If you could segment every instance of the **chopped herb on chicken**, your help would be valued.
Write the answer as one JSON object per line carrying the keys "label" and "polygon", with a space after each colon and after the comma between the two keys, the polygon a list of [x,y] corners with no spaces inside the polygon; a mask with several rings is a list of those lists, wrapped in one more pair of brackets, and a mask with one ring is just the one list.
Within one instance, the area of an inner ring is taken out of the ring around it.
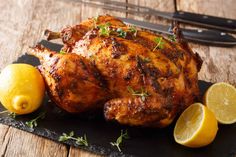
{"label": "chopped herb on chicken", "polygon": [[130,28],[129,26],[129,32],[133,33],[133,34],[136,38],[137,34],[137,28],[135,26],[131,26]]}
{"label": "chopped herb on chicken", "polygon": [[154,43],[155,41],[156,45],[153,50],[154,52],[157,48],[161,49],[165,48],[164,47],[165,42],[164,42],[162,37],[158,37],[154,38]]}
{"label": "chopped herb on chicken", "polygon": [[145,90],[144,89],[142,86],[140,90],[136,90],[136,92],[132,87],[128,86],[127,89],[132,95],[141,97],[141,100],[144,101],[147,99],[145,98],[151,95]]}
{"label": "chopped herb on chicken", "polygon": [[111,24],[109,23],[105,23],[107,24],[101,25],[98,26],[99,30],[99,35],[102,36],[109,36],[111,32],[111,27],[110,29]]}
{"label": "chopped herb on chicken", "polygon": [[127,32],[126,32],[121,28],[119,28],[117,29],[118,37],[126,38]]}

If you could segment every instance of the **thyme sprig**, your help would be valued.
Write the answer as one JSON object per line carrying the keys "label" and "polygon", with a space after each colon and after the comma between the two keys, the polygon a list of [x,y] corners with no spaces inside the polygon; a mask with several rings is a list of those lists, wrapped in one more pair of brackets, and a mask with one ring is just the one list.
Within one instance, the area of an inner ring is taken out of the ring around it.
{"label": "thyme sprig", "polygon": [[98,26],[96,25],[97,21],[97,19],[95,18],[93,18],[94,23],[95,27],[97,27],[99,30],[99,36],[105,36],[107,37],[111,35],[109,34],[111,34],[115,35],[119,37],[126,38],[128,32],[134,33],[133,34],[136,38],[137,32],[137,31],[136,27],[132,26],[131,25],[127,31],[126,29],[126,31],[121,28],[119,28],[115,29],[111,27],[111,23],[107,22],[108,23],[98,25]]}
{"label": "thyme sprig", "polygon": [[168,38],[170,41],[175,42],[176,40],[176,35],[169,35]]}
{"label": "thyme sprig", "polygon": [[111,32],[112,31],[110,27],[111,25],[112,24],[108,22],[108,23],[101,25],[98,26],[99,30],[99,35],[102,36],[109,36]]}
{"label": "thyme sprig", "polygon": [[146,58],[143,58],[143,61],[147,63],[148,63],[152,60],[148,57],[144,57]]}
{"label": "thyme sprig", "polygon": [[136,90],[136,92],[132,87],[128,86],[127,89],[132,95],[141,97],[141,100],[144,101],[147,99],[145,98],[151,95],[146,91],[148,90],[145,90],[142,86],[140,90]]}
{"label": "thyme sprig", "polygon": [[1,111],[0,114],[9,113],[9,111],[7,110],[3,110],[5,111]]}
{"label": "thyme sprig", "polygon": [[62,136],[59,137],[59,141],[64,142],[64,141],[73,140],[75,141],[77,145],[84,146],[88,146],[88,143],[87,138],[85,133],[83,137],[74,137],[74,133],[72,130],[69,134],[63,133]]}
{"label": "thyme sprig", "polygon": [[36,122],[40,119],[44,119],[46,114],[46,111],[42,112],[35,118],[31,120],[26,122],[25,124],[29,127],[33,129],[33,128],[38,126],[38,122]]}
{"label": "thyme sprig", "polygon": [[[99,35],[102,36],[110,36],[110,34],[117,35],[119,37],[126,38],[128,32],[134,33],[132,34],[135,36],[137,35],[137,31],[136,27],[133,26],[129,27],[130,28],[126,31],[121,28],[119,28],[115,29],[117,30],[113,29],[112,30],[111,23],[107,22],[108,23],[97,25],[99,26],[95,26],[99,29]],[[94,23],[96,24],[96,18],[93,18]]]}
{"label": "thyme sprig", "polygon": [[16,113],[10,112],[7,110],[3,110],[5,111],[1,111],[0,114],[8,113],[9,116],[15,119],[17,115]]}
{"label": "thyme sprig", "polygon": [[95,29],[97,26],[98,21],[99,23],[99,16],[94,17],[91,19],[93,19],[94,27]]}
{"label": "thyme sprig", "polygon": [[119,151],[120,153],[121,151],[120,145],[122,144],[123,140],[124,139],[128,139],[129,138],[127,130],[126,130],[124,134],[122,129],[121,131],[121,135],[117,138],[116,142],[110,142],[111,145],[117,147],[117,148]]}
{"label": "thyme sprig", "polygon": [[119,37],[126,38],[127,32],[126,32],[121,28],[119,28],[115,31],[119,34],[117,36]]}
{"label": "thyme sprig", "polygon": [[17,114],[13,112],[9,112],[8,114],[11,118],[15,119],[17,115]]}
{"label": "thyme sprig", "polygon": [[133,34],[136,38],[137,34],[137,28],[135,26],[131,26],[130,28],[129,26],[129,32],[133,33]]}
{"label": "thyme sprig", "polygon": [[155,41],[156,45],[152,51],[154,51],[158,48],[161,49],[165,48],[164,47],[165,42],[164,42],[162,37],[158,37],[154,38],[154,43]]}
{"label": "thyme sprig", "polygon": [[59,54],[65,54],[67,53],[63,50],[60,50]]}

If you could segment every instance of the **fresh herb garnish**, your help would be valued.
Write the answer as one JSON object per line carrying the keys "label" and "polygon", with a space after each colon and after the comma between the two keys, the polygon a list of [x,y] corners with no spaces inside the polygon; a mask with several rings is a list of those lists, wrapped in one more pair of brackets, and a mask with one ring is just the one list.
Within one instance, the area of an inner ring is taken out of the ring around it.
{"label": "fresh herb garnish", "polygon": [[93,20],[96,22],[98,22],[99,15],[95,17],[93,17]]}
{"label": "fresh herb garnish", "polygon": [[1,111],[0,114],[8,113],[10,111],[7,110],[3,110],[5,111]]}
{"label": "fresh herb garnish", "polygon": [[117,36],[119,37],[126,38],[127,32],[126,32],[121,28],[119,28],[115,31],[119,34]]}
{"label": "fresh herb garnish", "polygon": [[10,117],[15,119],[17,115],[15,114],[17,113],[10,112],[7,110],[3,110],[5,111],[1,111],[0,114],[8,113],[8,114]]}
{"label": "fresh herb garnish", "polygon": [[151,61],[150,58],[146,57],[142,59],[144,60],[143,61],[147,63]]}
{"label": "fresh herb garnish", "polygon": [[86,135],[83,136],[85,137],[79,137],[75,138],[74,136],[74,132],[72,130],[69,134],[63,133],[62,136],[59,137],[59,141],[63,142],[69,140],[74,140],[75,141],[77,145],[84,146],[88,146],[88,143]]}
{"label": "fresh herb garnish", "polygon": [[98,21],[99,22],[98,20],[99,16],[94,17],[92,18],[94,23],[94,28],[98,27],[97,26]]}
{"label": "fresh herb garnish", "polygon": [[117,138],[116,142],[110,142],[111,145],[117,147],[117,148],[119,151],[120,153],[121,151],[120,144],[122,144],[123,140],[124,139],[128,139],[129,138],[127,130],[126,130],[124,134],[122,129],[121,131],[121,135]]}
{"label": "fresh herb garnish", "polygon": [[133,34],[136,38],[137,34],[137,28],[135,26],[131,26],[130,28],[129,26],[129,32],[133,33]]}
{"label": "fresh herb garnish", "polygon": [[111,25],[109,22],[103,25],[100,25],[98,26],[99,30],[99,35],[102,36],[109,36],[111,32],[110,25]]}
{"label": "fresh herb garnish", "polygon": [[164,43],[166,42],[162,41],[164,39],[161,37],[157,37],[153,39],[155,40],[153,41],[157,44],[156,45],[152,51],[155,51],[157,48],[162,49],[164,48]]}
{"label": "fresh herb garnish", "polygon": [[145,101],[146,97],[150,96],[148,92],[146,90],[145,91],[143,87],[140,88],[142,89],[135,91],[132,87],[128,86],[127,89],[132,95],[141,97],[141,100],[144,101]]}
{"label": "fresh herb garnish", "polygon": [[65,54],[67,53],[63,50],[60,50],[59,54]]}
{"label": "fresh herb garnish", "polygon": [[176,36],[174,35],[169,35],[168,38],[170,41],[175,42],[176,40]]}
{"label": "fresh herb garnish", "polygon": [[37,120],[42,119],[44,119],[46,114],[46,112],[41,112],[37,117],[31,120],[26,122],[25,124],[29,127],[33,129],[33,128],[38,126]]}
{"label": "fresh herb garnish", "polygon": [[17,115],[17,114],[13,112],[9,112],[8,114],[11,118],[15,119]]}

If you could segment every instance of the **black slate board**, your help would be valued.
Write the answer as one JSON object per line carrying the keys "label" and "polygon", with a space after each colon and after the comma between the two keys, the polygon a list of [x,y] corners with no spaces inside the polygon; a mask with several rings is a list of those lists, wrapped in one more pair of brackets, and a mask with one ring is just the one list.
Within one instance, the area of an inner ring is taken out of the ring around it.
{"label": "black slate board", "polygon": [[[214,157],[236,157],[236,124],[230,125],[219,125],[219,130],[216,138],[214,142],[206,147],[202,148],[194,149],[184,147],[174,142],[173,133],[174,124],[173,124],[166,128],[162,129],[158,129],[142,128],[122,126],[114,123],[110,123],[105,121],[102,114],[95,115],[93,112],[90,116],[83,115],[81,116],[71,115],[66,113],[55,106],[46,95],[42,108],[30,115],[18,116],[14,119],[6,114],[0,114],[0,123],[15,127],[28,132],[48,138],[57,142],[59,137],[63,132],[68,133],[73,130],[77,136],[82,136],[86,134],[88,139],[89,147],[77,146],[74,142],[70,141],[66,142],[66,144],[71,145],[99,154],[110,156],[146,156],[144,157],[158,156],[187,157],[185,156],[198,157],[203,157],[207,156]],[[122,146],[122,154],[114,147],[110,145],[110,141],[115,141],[120,134],[121,129],[128,131],[130,139],[125,141]],[[32,119],[38,115],[43,110],[48,110],[45,119],[39,121],[38,126],[33,130],[25,125],[25,122]],[[14,63],[26,63],[34,65],[34,66],[39,65],[38,59],[30,55],[26,54],[18,58],[19,59]],[[44,46],[56,51],[60,51],[61,45],[56,44],[45,41],[40,41]],[[203,81],[199,81],[201,93],[204,93],[211,83]],[[4,110],[0,104],[0,111]]]}

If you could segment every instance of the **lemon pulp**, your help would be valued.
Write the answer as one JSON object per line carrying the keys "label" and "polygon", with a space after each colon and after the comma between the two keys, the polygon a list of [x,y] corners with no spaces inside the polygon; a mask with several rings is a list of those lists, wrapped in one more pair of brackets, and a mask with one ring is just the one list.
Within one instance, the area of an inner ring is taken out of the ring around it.
{"label": "lemon pulp", "polygon": [[212,85],[205,94],[204,99],[204,104],[215,114],[216,118],[220,123],[227,124],[231,124],[236,122],[236,90],[232,85],[222,82]]}
{"label": "lemon pulp", "polygon": [[202,147],[207,145],[211,143],[214,139],[216,135],[218,128],[218,126],[217,121],[214,115],[208,108],[203,105],[199,103],[194,103],[196,104],[193,104],[184,111],[179,118],[174,129],[174,137],[176,142],[185,146],[192,147]]}

